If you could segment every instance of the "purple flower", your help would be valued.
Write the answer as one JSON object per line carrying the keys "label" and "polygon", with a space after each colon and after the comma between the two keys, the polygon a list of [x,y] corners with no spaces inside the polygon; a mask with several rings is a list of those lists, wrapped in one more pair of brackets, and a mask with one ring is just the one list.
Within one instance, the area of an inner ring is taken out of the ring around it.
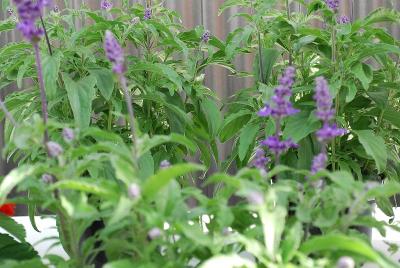
{"label": "purple flower", "polygon": [[35,1],[29,0],[14,0],[14,4],[16,5],[19,18],[20,22],[18,23],[17,27],[21,32],[26,39],[32,42],[38,42],[43,34],[44,33],[42,28],[36,26],[36,20],[40,18],[44,7],[50,3],[44,0],[39,0]]}
{"label": "purple flower", "polygon": [[330,93],[327,81],[322,77],[318,77],[315,79],[316,83],[314,99],[316,102],[317,107],[316,116],[321,120],[325,122],[329,122],[330,120],[334,118],[335,114],[335,110],[333,108],[332,110],[333,101],[332,97]]}
{"label": "purple flower", "polygon": [[148,20],[152,18],[152,10],[150,8],[146,8],[145,10],[143,19],[146,20]]}
{"label": "purple flower", "polygon": [[355,266],[355,262],[352,257],[344,256],[339,259],[336,265],[336,268],[354,268]]}
{"label": "purple flower", "polygon": [[140,197],[141,193],[141,190],[139,185],[135,183],[133,183],[129,185],[128,190],[128,196],[133,200],[135,200]]}
{"label": "purple flower", "polygon": [[259,206],[263,204],[264,202],[264,197],[262,193],[258,191],[253,191],[249,193],[248,193],[246,197],[248,201],[251,205]]}
{"label": "purple flower", "polygon": [[262,117],[267,117],[271,116],[277,119],[281,119],[281,118],[295,114],[299,112],[299,110],[293,108],[291,101],[290,103],[290,98],[292,94],[291,90],[294,83],[295,77],[296,72],[294,67],[288,67],[280,78],[279,80],[280,84],[274,91],[274,94],[271,99],[271,103],[264,106],[257,114]]}
{"label": "purple flower", "polygon": [[52,141],[50,141],[46,144],[48,152],[50,157],[56,157],[60,156],[63,152],[63,149],[60,144],[57,143]]}
{"label": "purple flower", "polygon": [[328,142],[336,137],[342,136],[346,134],[347,132],[347,130],[340,128],[339,129],[335,123],[331,124],[325,123],[321,129],[316,132],[317,140],[323,143],[324,143]]}
{"label": "purple flower", "polygon": [[73,141],[75,138],[74,130],[70,128],[64,128],[62,134],[64,141],[68,142],[68,143]]}
{"label": "purple flower", "polygon": [[109,10],[113,7],[113,3],[106,0],[102,0],[100,5],[101,9],[109,11],[107,10]]}
{"label": "purple flower", "polygon": [[118,74],[123,74],[126,70],[124,62],[124,55],[123,50],[111,31],[107,30],[105,34],[105,39],[104,48],[106,55],[109,60],[113,65],[113,71]]}
{"label": "purple flower", "polygon": [[277,136],[270,136],[265,140],[261,142],[261,145],[268,147],[276,156],[280,156],[281,154],[285,152],[291,148],[298,148],[298,145],[295,143],[290,139],[281,141],[279,137]]}
{"label": "purple flower", "polygon": [[339,0],[325,0],[325,2],[328,6],[328,7],[334,11],[335,11],[339,8],[340,2]]}
{"label": "purple flower", "polygon": [[210,31],[206,30],[202,35],[201,37],[201,41],[205,43],[208,43],[211,37],[211,35]]}
{"label": "purple flower", "polygon": [[148,239],[150,240],[154,240],[162,236],[162,232],[159,228],[155,227],[156,228],[152,228],[148,233]]}
{"label": "purple flower", "polygon": [[328,160],[327,154],[323,152],[315,156],[313,160],[311,170],[312,174],[316,174],[319,171],[325,168]]}
{"label": "purple flower", "polygon": [[253,162],[253,166],[257,168],[262,171],[266,171],[266,166],[269,161],[269,158],[266,157],[263,149],[260,148],[256,150],[255,156]]}
{"label": "purple flower", "polygon": [[160,164],[160,169],[165,169],[171,166],[171,163],[167,160],[163,160]]}
{"label": "purple flower", "polygon": [[53,182],[54,181],[54,177],[52,175],[45,173],[47,174],[43,174],[41,178],[42,182],[46,184],[49,184]]}
{"label": "purple flower", "polygon": [[350,23],[350,21],[349,17],[348,17],[344,15],[341,16],[337,18],[337,23],[340,24],[346,24]]}

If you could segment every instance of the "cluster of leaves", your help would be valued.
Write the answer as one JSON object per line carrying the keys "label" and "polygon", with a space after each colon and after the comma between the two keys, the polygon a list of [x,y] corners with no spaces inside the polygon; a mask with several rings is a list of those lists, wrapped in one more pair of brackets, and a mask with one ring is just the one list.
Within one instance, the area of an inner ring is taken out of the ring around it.
{"label": "cluster of leaves", "polygon": [[[34,219],[38,209],[56,215],[60,238],[54,238],[55,245],[61,244],[69,256],[68,261],[49,253],[40,260],[32,247],[25,242],[26,236],[22,227],[11,219],[0,215],[0,226],[9,234],[0,234],[0,264],[9,267],[93,267],[104,254],[107,268],[126,267],[332,267],[344,256],[351,256],[357,264],[373,262],[383,267],[396,267],[395,263],[372,248],[368,235],[360,231],[362,227],[375,228],[384,236],[386,228],[400,229],[371,217],[369,200],[379,200],[386,213],[393,213],[388,198],[400,192],[396,178],[398,161],[391,158],[397,156],[396,123],[398,68],[392,57],[398,52],[397,41],[383,30],[373,26],[376,22],[398,20],[398,13],[378,10],[364,20],[348,25],[336,25],[333,12],[325,9],[322,0],[307,4],[308,14],[282,12],[274,8],[275,1],[229,0],[220,10],[238,5],[255,9],[253,15],[238,14],[248,20],[249,24],[232,32],[225,42],[213,37],[206,43],[201,38],[204,28],[183,29],[176,13],[159,5],[152,6],[153,19],[143,20],[144,6],[124,4],[109,11],[92,11],[83,6],[78,10],[66,9],[44,17],[53,52],[49,52],[45,42],[41,43],[46,91],[48,95],[50,119],[46,127],[40,117],[40,102],[37,77],[31,45],[23,42],[0,47],[0,88],[14,83],[22,90],[7,97],[5,104],[19,124],[6,123],[7,157],[19,161],[19,166],[0,181],[0,204],[11,201],[28,206],[32,226],[37,229]],[[270,94],[281,69],[287,65],[287,59],[297,66],[301,75],[295,89],[295,103],[303,112],[284,122],[284,136],[293,138],[301,146],[283,157],[282,165],[273,167],[267,174],[248,167],[258,138],[275,130],[272,121],[260,121],[256,113]],[[313,114],[312,79],[321,74],[331,78],[331,86],[337,98],[339,123],[353,131],[330,149],[333,172],[323,171],[313,175],[309,171],[312,157],[319,149],[313,133],[320,126]],[[227,115],[223,118],[215,94],[204,86],[204,68],[215,63],[236,72],[231,62],[239,53],[252,53],[254,49],[257,55],[254,65],[255,87],[241,91],[229,102]],[[103,42],[105,30],[111,30],[123,46],[138,51],[127,57],[127,78],[137,121],[136,162],[133,158],[129,127],[126,123],[127,108],[120,88],[104,55]],[[331,29],[312,28],[309,21],[327,18],[336,29],[337,65],[332,64]],[[56,157],[47,157],[42,138],[47,128],[52,141],[59,143],[64,150]],[[224,163],[219,162],[217,141],[235,140],[231,158]],[[362,179],[376,176],[394,178],[384,185],[365,183]],[[213,185],[215,190],[207,196],[196,185],[198,178],[207,178],[202,186]],[[0,23],[0,32],[14,30],[15,22],[11,19]],[[71,141],[64,138],[61,131],[67,127],[75,129]],[[189,155],[199,156],[202,165],[185,163]],[[29,194],[7,200],[12,189]],[[233,176],[225,172],[235,162],[238,170]],[[327,178],[324,188],[314,187],[320,178]],[[386,88],[391,98],[383,99],[382,88]],[[159,167],[162,160],[169,160],[173,165]],[[214,164],[220,170],[211,175],[209,169]],[[77,29],[76,21],[91,22]],[[372,68],[367,62],[373,59],[380,64]],[[343,54],[350,49],[354,51],[349,58]],[[279,176],[275,184],[269,182]],[[93,226],[102,226],[93,231]]]}

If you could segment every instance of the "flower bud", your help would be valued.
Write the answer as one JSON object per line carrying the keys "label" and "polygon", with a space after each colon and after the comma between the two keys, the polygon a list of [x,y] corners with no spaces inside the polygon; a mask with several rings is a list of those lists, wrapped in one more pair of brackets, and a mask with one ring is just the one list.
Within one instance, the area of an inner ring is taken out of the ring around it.
{"label": "flower bud", "polygon": [[128,190],[128,196],[133,200],[135,200],[139,198],[141,194],[141,190],[139,185],[135,183],[133,183],[129,185]]}
{"label": "flower bud", "polygon": [[134,25],[135,25],[139,23],[140,22],[140,18],[138,17],[134,17],[133,19],[132,17],[131,24]]}
{"label": "flower bud", "polygon": [[75,138],[74,130],[70,128],[64,128],[62,134],[64,141],[68,143],[72,142]]}
{"label": "flower bud", "polygon": [[247,199],[250,204],[258,206],[263,204],[264,202],[264,197],[262,193],[258,191],[252,191],[247,195]]}
{"label": "flower bud", "polygon": [[63,152],[63,149],[60,144],[57,143],[52,141],[50,141],[46,144],[48,152],[50,157],[56,157],[60,156]]}
{"label": "flower bud", "polygon": [[160,164],[160,169],[165,169],[171,166],[171,163],[167,160],[163,160]]}
{"label": "flower bud", "polygon": [[46,173],[44,174],[43,174],[41,178],[42,182],[46,184],[50,184],[54,181],[54,177],[51,175]]}
{"label": "flower bud", "polygon": [[350,257],[344,256],[339,259],[337,263],[336,268],[354,268],[355,266],[355,261]]}
{"label": "flower bud", "polygon": [[160,238],[162,236],[162,232],[159,228],[155,227],[156,228],[153,228],[149,231],[147,236],[150,241],[153,240]]}

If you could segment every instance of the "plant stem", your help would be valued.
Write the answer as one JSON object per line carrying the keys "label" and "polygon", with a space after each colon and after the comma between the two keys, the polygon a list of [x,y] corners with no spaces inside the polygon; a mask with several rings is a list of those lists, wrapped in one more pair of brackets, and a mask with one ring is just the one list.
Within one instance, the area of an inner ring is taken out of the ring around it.
{"label": "plant stem", "polygon": [[39,46],[38,42],[34,42],[33,44],[35,52],[36,64],[37,68],[38,78],[40,90],[40,94],[42,111],[42,116],[45,129],[44,132],[44,143],[46,149],[47,147],[46,145],[49,140],[49,137],[47,127],[48,118],[47,101],[44,82],[43,77],[42,66],[41,62]]}
{"label": "plant stem", "polygon": [[[291,17],[291,13],[289,0],[286,0],[286,8],[287,14],[287,18],[289,21]],[[288,49],[289,65],[290,67],[293,63],[292,51],[290,45],[289,43]],[[290,41],[290,37],[289,35],[289,39]]]}
{"label": "plant stem", "polygon": [[258,41],[259,63],[260,72],[259,73],[261,82],[263,83],[265,82],[264,79],[265,79],[263,75],[264,66],[263,65],[263,56],[262,49],[261,34],[259,30],[258,33]]}
{"label": "plant stem", "polygon": [[47,30],[45,26],[45,24],[42,16],[40,16],[41,23],[44,31],[45,37],[49,52],[50,55],[53,55],[53,53],[50,42],[48,35]]}
{"label": "plant stem", "polygon": [[113,106],[111,100],[108,105],[109,107],[108,119],[107,130],[109,130],[110,131],[112,127],[112,121],[113,117],[112,116],[112,112]]}
{"label": "plant stem", "polygon": [[4,113],[7,119],[11,122],[14,127],[17,125],[17,124],[14,118],[7,108],[4,102],[0,98],[0,109],[3,110]]}
{"label": "plant stem", "polygon": [[134,165],[137,166],[137,148],[136,143],[135,126],[135,122],[134,111],[132,103],[132,98],[128,89],[126,79],[124,75],[120,74],[119,76],[119,80],[122,88],[124,92],[124,95],[128,111],[129,117],[129,121],[131,134],[132,144],[133,142],[132,155],[133,157]]}
{"label": "plant stem", "polygon": [[[337,59],[336,50],[336,26],[332,26],[331,42],[332,48],[332,59],[333,73],[335,73],[336,67],[336,57]],[[335,137],[332,141],[332,168],[334,172],[336,169],[336,139]],[[335,103],[336,119],[339,113],[339,97],[340,89],[339,89],[336,95],[335,99]]]}

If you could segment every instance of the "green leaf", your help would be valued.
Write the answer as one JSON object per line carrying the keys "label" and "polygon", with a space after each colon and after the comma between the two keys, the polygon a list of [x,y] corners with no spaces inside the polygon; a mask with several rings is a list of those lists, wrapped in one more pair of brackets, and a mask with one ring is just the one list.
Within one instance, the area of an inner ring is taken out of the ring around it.
{"label": "green leaf", "polygon": [[0,205],[5,203],[7,196],[15,186],[19,184],[24,180],[26,179],[36,171],[36,167],[34,166],[24,165],[14,169],[1,181],[0,188]]}
{"label": "green leaf", "polygon": [[114,80],[112,72],[108,69],[104,68],[99,68],[101,69],[91,69],[89,70],[90,74],[94,76],[96,79],[96,84],[102,96],[108,101],[109,101],[111,97],[114,90]]}
{"label": "green leaf", "polygon": [[317,253],[315,252],[325,251],[329,252],[336,251],[344,251],[352,253],[359,255],[363,257],[367,260],[374,262],[378,264],[382,267],[392,268],[397,267],[393,262],[378,253],[362,240],[356,237],[350,237],[340,234],[327,234],[329,235],[315,236],[301,245],[300,251],[306,254]]}
{"label": "green leaf", "polygon": [[250,145],[254,142],[258,132],[259,132],[259,125],[253,124],[249,124],[245,126],[241,132],[239,139],[239,145],[238,152],[239,158],[242,162],[247,155]]}
{"label": "green leaf", "polygon": [[61,61],[61,53],[56,53],[51,56],[52,55],[45,55],[43,58],[43,76],[47,95],[49,98],[49,100],[54,100],[57,96],[57,82],[59,74],[60,67]]}
{"label": "green leaf", "polygon": [[222,120],[221,113],[217,105],[214,100],[208,99],[206,99],[201,102],[202,109],[207,119],[208,127],[212,138],[214,138],[217,134],[220,127],[222,123]]}
{"label": "green leaf", "polygon": [[285,263],[289,262],[292,258],[293,258],[296,253],[296,252],[300,246],[302,240],[303,234],[302,224],[300,222],[296,222],[291,228],[287,229],[287,231],[284,236],[285,238],[282,242],[281,251],[282,249],[282,257]]}
{"label": "green leaf", "polygon": [[12,218],[0,213],[0,227],[4,229],[7,232],[18,239],[20,242],[24,242],[26,237],[24,226],[18,223]]}
{"label": "green leaf", "polygon": [[256,75],[256,80],[262,82],[265,84],[269,83],[273,68],[280,54],[279,50],[272,48],[263,48],[262,51],[262,71],[260,72],[261,67],[259,59],[260,59],[259,55],[259,51],[257,54],[255,58],[253,66],[254,72]]}
{"label": "green leaf", "polygon": [[154,198],[159,191],[163,188],[172,180],[176,178],[184,175],[191,172],[199,171],[204,170],[204,167],[196,164],[192,164],[188,163],[189,164],[180,164],[172,166],[168,168],[159,170],[156,174],[147,179],[143,186],[143,194],[146,198],[150,199]]}
{"label": "green leaf", "polygon": [[359,79],[363,86],[363,88],[367,90],[369,87],[369,86],[373,79],[373,73],[371,68],[369,65],[362,63],[358,63],[353,66],[352,65],[351,71],[355,76],[355,77]]}
{"label": "green leaf", "polygon": [[250,118],[251,118],[251,112],[247,110],[241,110],[236,113],[230,115],[224,119],[224,122],[220,130],[219,135],[222,142],[224,142],[228,140],[238,133],[238,132],[244,125],[248,123]]}
{"label": "green leaf", "polygon": [[287,120],[283,134],[284,139],[293,138],[294,142],[298,142],[312,133],[319,129],[320,125],[320,123],[311,116],[309,112],[301,112],[291,117]]}
{"label": "green leaf", "polygon": [[135,266],[135,265],[131,260],[125,259],[126,260],[121,260],[110,262],[105,265],[104,264],[104,268],[130,268]]}
{"label": "green leaf", "polygon": [[76,126],[81,129],[85,129],[90,125],[90,121],[92,110],[92,102],[95,96],[95,88],[96,80],[93,76],[89,76],[82,79],[77,82],[74,81],[66,74],[64,72],[62,76],[64,81],[68,95],[68,98],[74,115],[75,121]]}
{"label": "green leaf", "polygon": [[107,183],[104,181],[88,181],[88,178],[83,178],[79,180],[66,180],[60,181],[56,183],[51,186],[52,189],[62,189],[75,190],[83,192],[97,195],[101,197],[116,197],[118,194],[116,188],[114,184]]}
{"label": "green leaf", "polygon": [[37,252],[34,250],[32,246],[25,242],[20,243],[15,240],[10,236],[6,234],[1,234],[0,232],[0,261],[5,260],[28,260],[34,258],[38,256]]}
{"label": "green leaf", "polygon": [[376,203],[379,208],[380,209],[381,209],[384,214],[390,217],[395,217],[392,204],[388,198],[386,197],[377,197],[379,198],[375,198]]}
{"label": "green leaf", "polygon": [[175,143],[183,145],[191,151],[194,152],[196,151],[196,146],[191,140],[184,136],[176,133],[173,133],[169,135],[156,135],[150,138],[149,136],[145,136],[141,137],[138,141],[138,156],[141,156],[151,150],[151,149],[166,143]]}
{"label": "green leaf", "polygon": [[379,173],[381,173],[385,170],[387,163],[387,152],[385,142],[383,138],[379,136],[378,136],[371,130],[363,130],[359,131],[354,131],[357,135],[361,144],[362,144],[365,150],[369,156],[373,157],[376,163],[377,167]]}

